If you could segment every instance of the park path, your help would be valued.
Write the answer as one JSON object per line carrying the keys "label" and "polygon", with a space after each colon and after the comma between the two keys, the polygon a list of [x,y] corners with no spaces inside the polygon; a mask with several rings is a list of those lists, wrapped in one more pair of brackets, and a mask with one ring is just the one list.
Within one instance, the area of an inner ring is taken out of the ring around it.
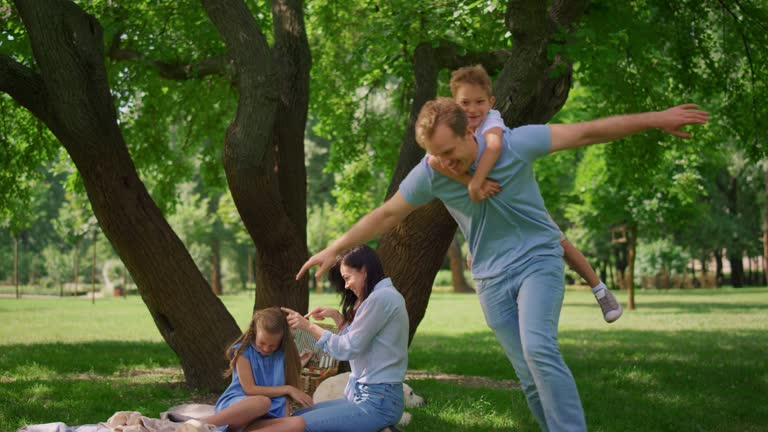
{"label": "park path", "polygon": [[433,380],[470,387],[504,389],[519,389],[520,385],[518,381],[514,380],[500,380],[487,377],[449,374],[437,372],[418,370],[408,370],[406,374],[406,381]]}

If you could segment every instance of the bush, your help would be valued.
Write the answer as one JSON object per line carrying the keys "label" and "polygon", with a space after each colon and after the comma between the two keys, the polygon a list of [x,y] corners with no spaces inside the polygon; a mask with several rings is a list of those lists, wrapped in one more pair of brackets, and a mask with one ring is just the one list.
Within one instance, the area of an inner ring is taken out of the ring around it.
{"label": "bush", "polygon": [[660,239],[649,242],[642,242],[638,244],[635,266],[635,284],[647,288],[668,288],[672,286],[679,287],[685,283],[686,269],[691,259],[690,255],[685,249],[668,239]]}

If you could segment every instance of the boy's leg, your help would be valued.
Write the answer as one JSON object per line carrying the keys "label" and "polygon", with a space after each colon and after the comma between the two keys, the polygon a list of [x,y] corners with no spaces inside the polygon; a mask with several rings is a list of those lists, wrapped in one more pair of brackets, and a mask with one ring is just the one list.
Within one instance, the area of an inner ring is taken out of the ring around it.
{"label": "boy's leg", "polygon": [[599,278],[592,267],[581,252],[563,236],[560,241],[564,252],[564,260],[568,263],[569,267],[578,273],[590,286],[601,308],[605,321],[611,323],[619,319],[623,313],[623,309],[614,296]]}
{"label": "boy's leg", "polygon": [[549,430],[556,431],[586,431],[584,415],[575,381],[560,352],[557,338],[558,324],[564,293],[562,260],[554,258],[547,258],[534,261],[523,270],[522,279],[517,298],[519,313],[520,338],[525,359],[536,386]]}
{"label": "boy's leg", "polygon": [[514,368],[531,411],[543,432],[548,432],[547,425],[543,409],[535,383],[523,354],[519,331],[518,314],[518,307],[515,299],[517,290],[517,279],[511,276],[504,276],[494,279],[476,281],[478,295],[487,324],[492,330]]}

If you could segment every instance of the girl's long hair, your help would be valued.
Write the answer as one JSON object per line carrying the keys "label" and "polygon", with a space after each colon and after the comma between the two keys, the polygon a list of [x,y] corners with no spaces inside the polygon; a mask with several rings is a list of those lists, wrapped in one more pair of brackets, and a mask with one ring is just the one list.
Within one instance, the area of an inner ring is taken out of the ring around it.
{"label": "girl's long hair", "polygon": [[[227,356],[230,361],[228,370],[224,373],[224,377],[229,377],[235,368],[237,360],[247,345],[255,343],[257,331],[263,331],[272,335],[282,335],[279,349],[283,351],[284,355],[285,375],[285,385],[299,387],[300,369],[300,360],[297,348],[283,312],[278,307],[273,307],[256,311],[246,332],[237,339],[227,350]],[[234,348],[239,342],[240,346]]]}
{"label": "girl's long hair", "polygon": [[365,267],[366,273],[366,283],[362,294],[362,298],[359,299],[361,303],[370,295],[376,285],[385,278],[383,266],[376,252],[367,245],[362,245],[354,248],[345,253],[329,271],[328,279],[331,283],[342,296],[341,303],[342,314],[344,319],[344,325],[350,325],[354,319],[356,311],[355,304],[358,299],[354,292],[345,288],[345,283],[341,273],[341,264],[353,268],[359,271]]}

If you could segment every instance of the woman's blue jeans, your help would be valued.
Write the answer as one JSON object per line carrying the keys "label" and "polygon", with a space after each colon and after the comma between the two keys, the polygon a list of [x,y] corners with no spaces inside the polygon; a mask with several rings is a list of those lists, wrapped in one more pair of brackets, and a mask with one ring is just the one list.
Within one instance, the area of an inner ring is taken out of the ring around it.
{"label": "woman's blue jeans", "polygon": [[302,416],[306,423],[306,432],[376,432],[388,426],[397,424],[404,412],[404,399],[402,383],[373,384],[351,383],[350,399],[339,399],[322,402],[294,413],[294,416]]}

